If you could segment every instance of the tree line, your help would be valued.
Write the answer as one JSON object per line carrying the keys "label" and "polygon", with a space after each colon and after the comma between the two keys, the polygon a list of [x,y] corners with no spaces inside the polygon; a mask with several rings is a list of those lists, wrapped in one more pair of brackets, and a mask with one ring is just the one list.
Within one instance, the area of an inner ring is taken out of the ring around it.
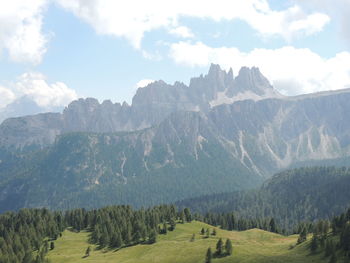
{"label": "tree line", "polygon": [[[180,211],[173,205],[167,205],[157,206],[146,209],[133,210],[130,206],[122,206],[111,206],[93,210],[76,209],[63,212],[55,211],[50,211],[46,209],[22,209],[17,212],[10,212],[0,215],[0,263],[37,263],[48,262],[46,255],[48,251],[54,249],[55,245],[54,241],[61,236],[63,231],[67,228],[77,232],[82,230],[86,230],[90,232],[90,242],[97,245],[101,248],[118,248],[143,243],[152,243],[156,242],[158,234],[164,234],[175,229],[177,223],[184,223],[192,221],[191,211],[187,208]],[[86,256],[90,254],[91,248],[87,247]]]}
{"label": "tree line", "polygon": [[233,211],[228,213],[207,213],[203,216],[197,213],[193,215],[196,220],[204,222],[210,225],[217,226],[223,229],[231,231],[234,230],[239,231],[243,231],[251,229],[256,228],[271,232],[283,234],[284,230],[279,227],[276,222],[274,218],[243,218],[238,216]]}
{"label": "tree line", "polygon": [[260,188],[251,190],[216,194],[202,196],[181,201],[174,203],[179,207],[188,207],[195,213],[203,214],[210,213],[217,214],[235,212],[236,216],[246,219],[263,218],[274,218],[276,222],[279,226],[290,234],[298,232],[298,224],[303,221],[307,222],[330,218],[341,213],[350,206],[350,168],[324,167],[307,167],[284,171],[275,175],[266,181]]}
{"label": "tree line", "polygon": [[26,263],[36,263],[47,262],[45,256],[49,249],[54,249],[54,241],[66,227],[66,223],[63,214],[60,212],[52,212],[46,209],[21,209],[18,213],[10,212],[0,215],[0,263],[17,263],[21,262]]}
{"label": "tree line", "polygon": [[311,239],[309,243],[309,248],[311,253],[324,253],[324,257],[329,258],[329,263],[335,263],[338,261],[338,257],[344,258],[348,261],[350,261],[350,208],[344,213],[340,214],[339,216],[335,216],[330,220],[320,220],[314,223],[305,223],[303,226],[301,225],[299,237],[297,243],[297,245],[306,241],[308,237],[308,234],[312,234]]}

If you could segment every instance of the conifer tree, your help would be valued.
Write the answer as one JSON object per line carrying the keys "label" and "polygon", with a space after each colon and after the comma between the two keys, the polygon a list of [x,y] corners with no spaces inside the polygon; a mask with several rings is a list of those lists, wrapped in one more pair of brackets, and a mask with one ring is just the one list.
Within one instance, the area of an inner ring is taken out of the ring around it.
{"label": "conifer tree", "polygon": [[32,255],[32,251],[26,251],[22,262],[25,263],[32,263],[33,261]]}
{"label": "conifer tree", "polygon": [[114,247],[119,248],[122,246],[123,242],[122,237],[120,231],[117,231],[116,234],[115,240]]}
{"label": "conifer tree", "polygon": [[337,261],[337,257],[335,251],[334,251],[331,256],[330,261],[329,259],[329,263],[336,263]]}
{"label": "conifer tree", "polygon": [[205,229],[203,227],[201,230],[201,235],[204,235],[205,233]]}
{"label": "conifer tree", "polygon": [[155,230],[151,230],[150,233],[149,239],[149,243],[151,244],[155,243],[157,239],[157,235]]}
{"label": "conifer tree", "polygon": [[49,245],[47,240],[44,241],[43,249],[45,253],[47,253],[49,248]]}
{"label": "conifer tree", "polygon": [[175,220],[172,218],[171,217],[169,224],[170,222],[170,226],[169,230],[171,231],[175,230],[176,224]]}
{"label": "conifer tree", "polygon": [[163,231],[162,232],[163,234],[167,234],[167,226],[165,222],[163,224]]}
{"label": "conifer tree", "polygon": [[86,257],[90,256],[90,253],[91,249],[89,245],[86,250],[85,255]]}
{"label": "conifer tree", "polygon": [[223,251],[223,242],[221,238],[220,238],[217,243],[216,246],[216,253],[218,256],[222,255]]}
{"label": "conifer tree", "polygon": [[180,214],[180,220],[182,224],[184,224],[186,219],[184,211],[181,211]]}
{"label": "conifer tree", "polygon": [[333,249],[333,245],[331,240],[326,240],[325,249],[325,257],[330,257],[328,256],[332,255]]}
{"label": "conifer tree", "polygon": [[225,245],[226,254],[231,255],[232,255],[233,247],[232,248],[232,243],[230,239],[227,239]]}
{"label": "conifer tree", "polygon": [[192,216],[189,208],[185,208],[184,210],[185,218],[187,222],[191,222],[192,220]]}
{"label": "conifer tree", "polygon": [[205,262],[206,263],[211,263],[212,261],[212,255],[211,248],[208,248],[206,255]]}
{"label": "conifer tree", "polygon": [[269,225],[270,227],[270,231],[274,233],[275,233],[279,232],[277,230],[276,224],[274,218],[271,218]]}
{"label": "conifer tree", "polygon": [[55,245],[53,241],[51,242],[50,243],[50,248],[52,251],[55,247]]}
{"label": "conifer tree", "polygon": [[297,244],[299,244],[306,241],[307,237],[307,231],[305,227],[304,227],[300,233],[297,241]]}
{"label": "conifer tree", "polygon": [[190,241],[193,242],[195,241],[195,234],[193,233]]}
{"label": "conifer tree", "polygon": [[318,248],[318,239],[316,235],[317,234],[314,234],[311,241],[310,248],[311,252],[315,252]]}

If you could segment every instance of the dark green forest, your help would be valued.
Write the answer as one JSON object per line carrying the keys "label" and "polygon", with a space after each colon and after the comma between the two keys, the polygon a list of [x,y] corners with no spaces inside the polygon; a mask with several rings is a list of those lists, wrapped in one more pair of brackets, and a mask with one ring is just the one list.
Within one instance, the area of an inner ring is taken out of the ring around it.
{"label": "dark green forest", "polygon": [[[338,257],[345,258],[345,262],[350,262],[350,208],[346,212],[332,218],[330,221],[326,220],[320,220],[316,222],[312,225],[312,234],[311,241],[309,247],[311,253],[314,254],[319,253],[323,253],[325,258],[329,258],[329,262],[334,263],[338,261]],[[308,231],[304,228],[302,228],[299,237],[297,245],[306,241]]]}
{"label": "dark green forest", "polygon": [[236,216],[253,219],[258,218],[275,218],[276,221],[282,228],[292,232],[298,223],[304,221],[313,221],[317,219],[328,219],[340,213],[350,206],[350,168],[322,167],[311,167],[309,168],[301,168],[289,170],[279,173],[270,178],[259,188],[254,190],[208,195],[197,198],[188,199],[175,203],[180,207],[188,207],[193,211],[201,214],[212,213],[223,213],[234,212]]}

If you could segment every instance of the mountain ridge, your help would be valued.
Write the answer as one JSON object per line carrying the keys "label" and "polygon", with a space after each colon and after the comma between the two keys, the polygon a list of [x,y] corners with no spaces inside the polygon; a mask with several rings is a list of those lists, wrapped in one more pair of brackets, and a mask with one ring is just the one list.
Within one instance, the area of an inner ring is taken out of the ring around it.
{"label": "mountain ridge", "polygon": [[[55,121],[57,124],[54,128],[50,122],[50,112],[46,118],[40,115],[40,117],[32,116],[7,119],[0,126],[0,137],[5,137],[9,134],[6,130],[18,131],[18,132],[35,129],[35,122],[38,122],[42,130],[38,129],[35,141],[23,136],[18,136],[8,144],[6,140],[0,140],[0,145],[21,148],[27,145],[36,144],[40,148],[44,147],[55,142],[51,133],[58,134],[80,131],[83,132],[106,132],[129,131],[144,129],[158,124],[173,112],[180,111],[194,111],[209,112],[212,107],[211,102],[224,95],[226,99],[237,101],[245,98],[240,91],[245,90],[255,94],[255,98],[261,96],[249,90],[262,92],[264,84],[268,90],[268,96],[273,95],[278,92],[272,92],[273,88],[261,74],[257,68],[242,68],[239,75],[234,79],[232,69],[228,72],[221,70],[220,66],[212,64],[207,75],[191,79],[189,86],[179,82],[175,82],[174,85],[167,84],[163,81],[156,81],[143,88],[139,88],[133,98],[132,105],[116,103],[106,100],[100,103],[95,99],[91,98],[83,99],[79,99],[70,103],[59,116]],[[235,83],[245,83],[240,79],[249,79],[249,85],[245,86],[242,84],[236,85]],[[255,87],[254,79],[257,79],[258,86]],[[228,98],[224,93],[233,93]],[[223,102],[215,102],[216,106]],[[233,96],[238,94],[241,98]],[[18,145],[14,142],[18,140]]]}
{"label": "mountain ridge", "polygon": [[[247,99],[210,107],[210,101],[221,92],[225,93],[236,87],[232,71],[222,71],[219,66],[213,65],[207,75],[191,79],[190,88],[178,82],[173,87],[160,81],[138,90],[132,105],[98,101],[91,98],[74,101],[61,113],[50,113],[5,120],[0,126],[0,210],[30,206],[43,206],[67,208],[81,206],[94,207],[116,203],[128,203],[136,206],[149,205],[212,193],[217,193],[254,187],[273,174],[293,166],[307,163],[327,161],[328,164],[346,162],[350,156],[350,104],[350,92],[336,92],[294,99],[278,96],[257,100]],[[243,69],[241,73],[242,87],[246,86],[267,91],[274,89],[257,69]]]}

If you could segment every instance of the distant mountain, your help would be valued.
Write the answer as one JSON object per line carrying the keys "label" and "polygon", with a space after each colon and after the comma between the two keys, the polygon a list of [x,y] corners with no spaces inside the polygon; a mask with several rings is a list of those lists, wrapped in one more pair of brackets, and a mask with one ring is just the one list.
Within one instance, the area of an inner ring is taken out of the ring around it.
{"label": "distant mountain", "polygon": [[47,112],[50,111],[57,112],[61,112],[63,109],[63,107],[42,107],[37,104],[34,100],[27,96],[22,96],[6,106],[5,108],[1,109],[0,110],[0,123],[2,123],[5,119],[19,117],[41,113]]}
{"label": "distant mountain", "polygon": [[48,113],[8,119],[0,125],[0,210],[28,206],[74,207],[81,206],[93,207],[115,203],[130,203],[137,206],[168,202],[211,193],[217,193],[253,187],[280,170],[309,163],[318,163],[326,161],[329,165],[346,162],[350,156],[350,90],[320,93],[293,97],[284,97],[275,90],[257,68],[242,68],[235,78],[231,71],[226,72],[217,65],[212,65],[207,75],[191,79],[189,86],[177,82],[173,85],[158,81],[138,90],[131,105],[105,101],[101,104],[93,98],[75,100],[61,113]]}
{"label": "distant mountain", "polygon": [[90,207],[97,207],[110,204],[130,204],[136,206],[148,206],[154,204],[167,203],[184,198],[206,194],[254,187],[261,180],[230,153],[222,140],[218,137],[215,129],[200,113],[192,112],[176,112],[157,126],[140,131],[124,133],[71,133],[59,136],[53,146],[40,151],[28,154],[16,154],[3,150],[0,156],[0,211],[25,207],[40,207],[45,206],[55,208]]}
{"label": "distant mountain", "polygon": [[193,211],[204,214],[210,212],[216,213],[227,212],[234,212],[246,218],[253,218],[274,217],[277,221],[279,225],[288,229],[303,221],[312,221],[318,219],[329,219],[350,207],[350,168],[320,167],[311,167],[288,170],[277,174],[270,178],[257,190],[235,192],[209,195],[181,201],[175,204],[180,207],[189,207]]}
{"label": "distant mountain", "polygon": [[39,147],[44,147],[55,142],[55,135],[71,132],[95,132],[99,133],[123,131],[133,131],[151,127],[158,124],[173,112],[182,111],[198,111],[206,113],[210,111],[212,107],[226,103],[253,98],[257,100],[269,97],[281,97],[280,93],[276,92],[257,68],[242,68],[238,75],[235,79],[231,70],[227,73],[217,65],[211,65],[208,75],[191,79],[189,87],[177,81],[174,85],[169,85],[162,81],[156,81],[143,88],[138,89],[132,101],[132,105],[116,103],[105,101],[101,104],[94,98],[80,99],[69,104],[62,114],[47,114],[7,120],[0,125],[0,145],[7,147],[14,147],[19,148],[35,145]]}

